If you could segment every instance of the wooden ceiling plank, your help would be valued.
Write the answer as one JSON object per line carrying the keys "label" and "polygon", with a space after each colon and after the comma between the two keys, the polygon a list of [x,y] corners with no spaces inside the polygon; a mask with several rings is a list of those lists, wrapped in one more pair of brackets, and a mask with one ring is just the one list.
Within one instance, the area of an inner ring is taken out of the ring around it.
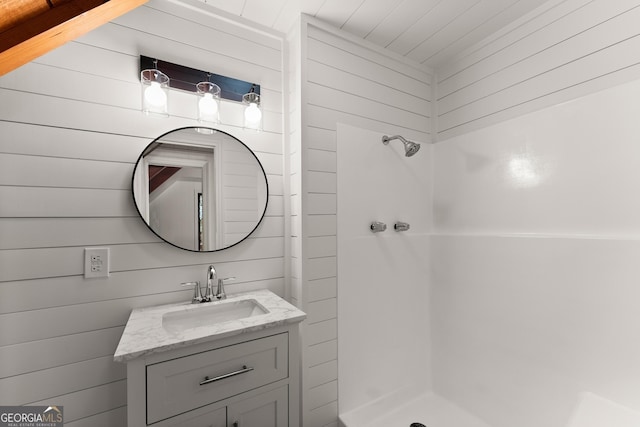
{"label": "wooden ceiling plank", "polygon": [[58,47],[88,32],[145,3],[148,0],[112,0],[105,2],[101,0],[71,0],[49,10],[19,25],[4,32],[0,40],[0,76],[5,74]]}

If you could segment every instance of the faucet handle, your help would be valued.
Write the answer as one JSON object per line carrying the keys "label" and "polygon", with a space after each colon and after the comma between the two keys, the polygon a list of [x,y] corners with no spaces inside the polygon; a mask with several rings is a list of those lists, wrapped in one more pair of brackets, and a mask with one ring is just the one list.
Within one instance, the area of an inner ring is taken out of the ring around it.
{"label": "faucet handle", "polygon": [[410,229],[410,224],[403,222],[399,222],[401,221],[394,223],[394,230],[397,231],[406,231]]}
{"label": "faucet handle", "polygon": [[370,230],[374,233],[382,232],[386,230],[387,227],[385,223],[379,221],[375,221],[370,224]]}
{"label": "faucet handle", "polygon": [[200,282],[196,281],[191,281],[193,282],[185,282],[181,283],[182,288],[183,287],[188,286],[193,286],[194,288],[194,294],[192,299],[192,303],[198,303],[202,302],[203,298],[201,293]]}
{"label": "faucet handle", "polygon": [[225,299],[226,299],[226,293],[224,289],[224,284],[226,281],[230,281],[235,280],[235,277],[227,277],[229,278],[218,279],[217,288],[217,290],[215,296],[218,300]]}

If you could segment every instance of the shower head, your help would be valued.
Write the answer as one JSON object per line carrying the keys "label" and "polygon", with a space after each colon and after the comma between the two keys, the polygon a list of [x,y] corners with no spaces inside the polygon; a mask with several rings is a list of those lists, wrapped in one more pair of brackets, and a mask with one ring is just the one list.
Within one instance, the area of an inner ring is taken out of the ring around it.
{"label": "shower head", "polygon": [[405,149],[405,157],[409,157],[413,156],[416,152],[418,152],[420,148],[420,144],[410,141],[406,140],[406,139],[399,135],[391,136],[383,135],[382,140],[383,144],[388,145],[390,140],[398,139],[402,141],[404,145]]}
{"label": "shower head", "polygon": [[419,151],[420,147],[420,144],[414,142],[408,141],[403,141],[403,142],[405,146],[405,153],[406,157],[410,157],[412,156]]}

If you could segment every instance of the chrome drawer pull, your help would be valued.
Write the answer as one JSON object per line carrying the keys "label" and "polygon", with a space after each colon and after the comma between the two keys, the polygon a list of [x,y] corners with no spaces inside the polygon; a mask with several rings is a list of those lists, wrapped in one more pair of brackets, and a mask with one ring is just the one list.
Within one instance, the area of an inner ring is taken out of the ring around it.
{"label": "chrome drawer pull", "polygon": [[249,372],[254,370],[254,368],[244,365],[242,369],[240,370],[225,374],[213,378],[209,378],[207,375],[199,384],[200,386],[204,385],[218,381],[235,376]]}

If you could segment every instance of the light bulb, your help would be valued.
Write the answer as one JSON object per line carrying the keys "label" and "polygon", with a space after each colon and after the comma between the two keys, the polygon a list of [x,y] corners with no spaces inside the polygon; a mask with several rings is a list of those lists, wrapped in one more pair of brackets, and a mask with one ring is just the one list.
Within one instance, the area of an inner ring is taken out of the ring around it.
{"label": "light bulb", "polygon": [[255,125],[259,124],[260,120],[261,120],[262,114],[256,103],[250,103],[248,107],[247,106],[244,113],[245,119],[249,124],[256,126]]}
{"label": "light bulb", "polygon": [[213,116],[217,113],[218,109],[218,104],[211,93],[206,93],[201,98],[198,103],[200,115],[201,118],[209,118]]}
{"label": "light bulb", "polygon": [[144,93],[145,99],[150,106],[158,109],[162,108],[166,105],[167,101],[167,96],[162,89],[160,83],[156,82],[151,82],[150,86],[145,89]]}

